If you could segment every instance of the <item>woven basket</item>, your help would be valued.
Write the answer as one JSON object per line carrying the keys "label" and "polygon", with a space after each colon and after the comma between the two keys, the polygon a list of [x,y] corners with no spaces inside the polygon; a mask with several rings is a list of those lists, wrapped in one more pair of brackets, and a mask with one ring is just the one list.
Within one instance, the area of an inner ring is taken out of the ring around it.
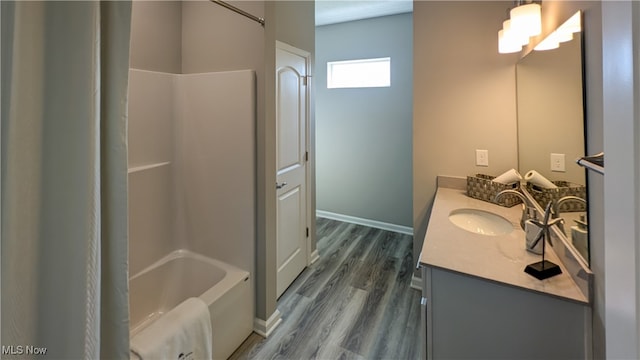
{"label": "woven basket", "polygon": [[506,207],[511,207],[522,202],[518,196],[511,194],[505,194],[500,197],[499,202],[494,200],[496,195],[503,190],[514,189],[519,189],[519,183],[510,184],[508,185],[491,181],[496,177],[482,174],[477,174],[474,176],[467,176],[467,195],[473,198],[485,201]]}
{"label": "woven basket", "polygon": [[[586,200],[586,186],[563,181],[551,181],[558,187],[555,189],[542,188],[527,182],[526,189],[543,208],[551,201],[556,201],[565,196],[575,196]],[[586,211],[586,204],[578,201],[564,201],[558,209],[559,212],[581,212]]]}

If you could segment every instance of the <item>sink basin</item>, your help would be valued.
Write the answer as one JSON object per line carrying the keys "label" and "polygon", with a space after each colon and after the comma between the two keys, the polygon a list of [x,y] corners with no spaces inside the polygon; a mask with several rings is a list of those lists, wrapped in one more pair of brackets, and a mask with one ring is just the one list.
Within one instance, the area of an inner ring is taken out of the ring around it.
{"label": "sink basin", "polygon": [[511,222],[503,217],[487,211],[477,209],[466,208],[462,209],[457,209],[452,211],[449,216],[449,220],[455,225],[463,229],[473,233],[491,236],[505,235],[513,231],[513,226]]}

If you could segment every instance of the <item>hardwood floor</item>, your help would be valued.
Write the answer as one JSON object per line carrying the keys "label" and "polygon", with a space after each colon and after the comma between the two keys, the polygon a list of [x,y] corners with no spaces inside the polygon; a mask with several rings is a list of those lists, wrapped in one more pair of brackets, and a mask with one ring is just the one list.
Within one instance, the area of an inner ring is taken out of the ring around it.
{"label": "hardwood floor", "polygon": [[412,258],[412,236],[321,218],[317,218],[318,250],[321,258],[304,271],[285,292],[279,300],[278,307],[284,320],[267,340],[253,333],[230,358],[234,360],[245,359],[389,359],[399,360],[420,358],[419,334],[420,328],[420,292],[409,287],[414,266]]}

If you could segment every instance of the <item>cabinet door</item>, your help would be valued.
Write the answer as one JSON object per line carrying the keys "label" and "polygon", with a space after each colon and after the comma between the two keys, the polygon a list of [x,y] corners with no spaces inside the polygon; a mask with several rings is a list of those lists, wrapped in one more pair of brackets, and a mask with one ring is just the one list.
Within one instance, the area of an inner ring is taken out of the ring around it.
{"label": "cabinet door", "polygon": [[427,278],[427,322],[427,353],[438,359],[468,358],[503,359],[585,359],[586,353],[585,332],[588,326],[585,320],[585,305],[518,288],[452,272],[432,268]]}
{"label": "cabinet door", "polygon": [[432,319],[431,292],[431,269],[428,267],[422,267],[422,287],[421,310],[421,326],[422,352],[421,357],[423,360],[428,359],[433,359],[433,355],[432,338],[433,334],[432,327]]}
{"label": "cabinet door", "polygon": [[422,347],[421,359],[426,360],[427,356],[426,357],[427,339],[428,333],[426,325],[427,321],[427,298],[423,296],[421,299],[421,340],[422,344],[421,349]]}

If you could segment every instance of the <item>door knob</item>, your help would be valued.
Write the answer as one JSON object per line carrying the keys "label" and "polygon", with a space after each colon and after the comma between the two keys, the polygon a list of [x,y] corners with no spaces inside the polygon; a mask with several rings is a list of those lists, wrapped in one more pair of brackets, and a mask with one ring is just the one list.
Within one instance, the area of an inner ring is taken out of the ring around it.
{"label": "door knob", "polygon": [[287,185],[287,182],[284,182],[280,184],[276,182],[276,189],[280,189]]}

